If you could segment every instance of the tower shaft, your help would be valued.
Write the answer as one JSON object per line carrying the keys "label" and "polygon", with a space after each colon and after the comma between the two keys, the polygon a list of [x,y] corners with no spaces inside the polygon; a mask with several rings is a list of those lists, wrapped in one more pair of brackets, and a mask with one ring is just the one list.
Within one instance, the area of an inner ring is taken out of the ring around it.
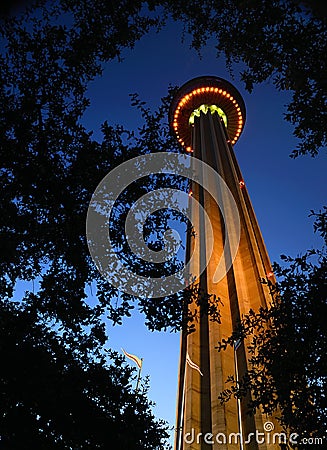
{"label": "tower shaft", "polygon": [[[249,397],[239,401],[233,399],[221,405],[218,395],[227,387],[226,380],[231,374],[240,379],[247,369],[248,353],[243,343],[236,349],[229,348],[225,351],[217,352],[217,342],[229,338],[241,317],[251,309],[257,311],[261,306],[266,307],[270,302],[270,294],[268,286],[260,282],[260,278],[266,278],[271,271],[271,266],[261,233],[231,144],[223,120],[216,114],[200,112],[199,117],[195,117],[192,133],[192,142],[193,156],[210,165],[225,181],[235,200],[239,212],[241,230],[239,247],[232,266],[218,283],[214,283],[214,273],[223,254],[226,229],[233,233],[234,223],[224,223],[222,212],[210,194],[200,184],[192,183],[192,194],[208,214],[213,231],[214,240],[212,257],[208,259],[210,243],[207,237],[206,225],[201,208],[194,207],[192,211],[193,222],[199,231],[199,250],[196,258],[204,259],[206,269],[196,281],[204,294],[219,296],[220,323],[214,322],[194,304],[190,308],[196,313],[195,332],[181,337],[181,351],[177,414],[177,436],[174,450],[237,450],[271,450],[279,448],[278,444],[258,443],[252,439],[250,443],[241,445],[235,434],[241,433],[244,440],[252,433],[259,432],[264,433],[263,425],[268,420],[259,413],[254,416],[246,414]],[[189,233],[187,240],[187,257],[192,253],[194,246],[194,237]],[[193,362],[200,367],[203,376],[186,363],[187,353]],[[220,207],[226,211],[231,208],[228,198],[223,198]]]}

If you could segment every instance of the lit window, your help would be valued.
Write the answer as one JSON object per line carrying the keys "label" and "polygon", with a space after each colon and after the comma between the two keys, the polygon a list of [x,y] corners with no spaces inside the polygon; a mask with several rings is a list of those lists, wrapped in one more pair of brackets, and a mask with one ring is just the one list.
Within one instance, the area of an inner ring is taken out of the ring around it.
{"label": "lit window", "polygon": [[191,113],[189,120],[189,124],[193,126],[195,117],[200,117],[200,113],[202,112],[206,115],[209,111],[212,114],[217,113],[223,120],[225,126],[227,129],[227,117],[223,110],[216,105],[212,105],[202,104],[196,109]]}

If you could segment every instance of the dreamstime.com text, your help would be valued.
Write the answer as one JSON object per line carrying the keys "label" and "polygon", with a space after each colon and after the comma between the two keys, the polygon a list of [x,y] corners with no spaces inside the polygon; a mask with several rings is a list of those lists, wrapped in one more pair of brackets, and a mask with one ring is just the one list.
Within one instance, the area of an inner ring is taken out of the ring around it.
{"label": "dreamstime.com text", "polygon": [[274,424],[271,422],[266,422],[264,425],[265,432],[259,432],[257,429],[255,433],[252,432],[245,436],[240,433],[229,433],[231,434],[219,433],[215,434],[209,433],[196,432],[193,427],[190,432],[184,434],[184,442],[188,444],[196,443],[215,444],[215,443],[222,444],[237,444],[241,443],[246,444],[253,442],[260,444],[289,444],[294,446],[299,444],[316,445],[323,445],[324,437],[311,437],[299,439],[299,435],[295,433],[288,434],[284,432],[274,432]]}

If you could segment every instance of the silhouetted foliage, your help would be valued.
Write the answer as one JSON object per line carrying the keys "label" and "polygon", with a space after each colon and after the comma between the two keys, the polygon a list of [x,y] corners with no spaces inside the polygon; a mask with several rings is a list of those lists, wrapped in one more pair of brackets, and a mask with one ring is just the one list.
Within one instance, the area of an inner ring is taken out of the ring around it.
{"label": "silhouetted foliage", "polygon": [[[1,189],[1,250],[0,273],[1,308],[1,367],[0,376],[2,387],[0,428],[1,448],[141,448],[165,448],[168,427],[153,418],[150,404],[146,398],[147,386],[136,397],[131,385],[132,371],[122,365],[122,358],[110,353],[111,362],[107,362],[103,347],[107,338],[102,316],[105,310],[111,319],[129,312],[130,305],[120,296],[118,308],[111,307],[110,301],[119,301],[114,290],[101,293],[101,280],[88,253],[85,234],[86,212],[92,193],[100,180],[113,166],[138,153],[139,147],[125,143],[126,133],[121,127],[103,126],[104,139],[102,143],[95,142],[79,121],[88,103],[85,94],[87,83],[101,72],[100,60],[118,57],[122,48],[131,44],[154,22],[141,18],[135,2],[126,3],[124,11],[110,18],[108,11],[105,33],[98,20],[87,23],[82,20],[85,11],[81,2],[78,18],[62,17],[53,3],[52,11],[45,9],[29,12],[26,17],[9,17],[1,22],[0,31],[2,39],[0,107]],[[99,280],[98,301],[89,301],[86,288],[94,289],[93,280]],[[22,281],[29,281],[29,289],[22,295]],[[96,44],[92,35],[98,32],[100,41]],[[110,2],[103,2],[104,6],[113,9]],[[91,11],[86,1],[85,8]]]}
{"label": "silhouetted foliage", "polygon": [[[1,116],[2,190],[3,194],[1,226],[7,237],[2,241],[1,278],[0,283],[1,295],[11,299],[16,280],[36,280],[40,287],[33,300],[38,302],[38,311],[69,329],[94,322],[111,300],[119,298],[115,289],[104,284],[91,259],[86,245],[85,226],[87,208],[93,192],[99,182],[113,167],[134,156],[151,151],[177,147],[167,129],[163,132],[160,122],[166,119],[170,96],[157,113],[151,114],[134,99],[144,115],[146,123],[137,136],[118,126],[103,125],[103,142],[95,142],[79,121],[88,103],[85,94],[87,83],[101,72],[100,60],[115,58],[123,47],[130,45],[146,30],[150,19],[141,19],[136,4],[131,2],[125,5],[126,22],[124,27],[124,16],[111,15],[112,6],[106,2],[107,13],[103,31],[99,22],[93,27],[94,21],[87,14],[96,14],[87,2],[80,3],[73,26],[61,24],[57,9],[42,10],[42,17],[36,17],[31,13],[25,23],[23,19],[9,19],[2,24],[2,34],[7,54],[1,58]],[[119,299],[118,315],[110,305],[109,312],[114,321],[120,322],[123,315],[128,314],[133,302],[122,294]],[[100,303],[95,309],[87,305],[85,289],[95,278],[99,281],[97,293]],[[134,189],[140,196],[143,192],[141,185]],[[91,33],[99,33],[97,45]],[[118,222],[115,235],[121,235]],[[89,48],[85,42],[93,42]],[[167,315],[166,325],[170,322]],[[176,317],[176,310],[171,313]]]}
{"label": "silhouetted foliage", "polygon": [[[251,393],[252,400],[249,406],[254,412],[257,407],[270,415],[275,414],[286,429],[299,434],[298,443],[303,438],[312,437],[326,439],[325,432],[327,427],[326,412],[327,372],[327,359],[326,355],[327,337],[325,320],[327,312],[327,261],[326,246],[319,250],[310,250],[303,255],[293,258],[282,255],[285,266],[274,264],[274,271],[278,281],[275,285],[270,280],[261,280],[270,286],[272,302],[270,306],[257,312],[251,311],[243,317],[239,329],[228,339],[220,343],[218,350],[222,350],[239,338],[243,339],[250,355],[248,370],[238,385],[231,376],[232,385],[219,396],[223,402],[234,396],[245,396],[247,392]],[[322,234],[327,244],[325,232],[326,207],[323,212],[317,213],[314,228]],[[304,449],[308,448],[304,443],[295,448]]]}
{"label": "silhouetted foliage", "polygon": [[[175,19],[184,21],[193,38],[193,46],[199,50],[210,36],[218,39],[218,49],[225,54],[229,65],[240,62],[248,66],[241,74],[249,90],[257,83],[272,78],[277,88],[294,92],[286,118],[296,126],[295,133],[302,141],[295,153],[315,153],[326,142],[325,81],[323,75],[326,70],[326,20],[317,7],[308,13],[299,1],[273,2],[152,1],[62,0],[47,3],[37,0],[38,10],[29,9],[25,15],[8,15],[0,21],[3,54],[0,58],[0,147],[2,164],[1,173],[1,250],[0,273],[1,313],[1,345],[2,359],[1,380],[4,387],[2,397],[1,435],[5,448],[101,448],[105,446],[127,448],[154,448],[166,436],[163,424],[154,421],[144,394],[134,397],[129,384],[130,371],[122,367],[120,358],[112,354],[113,364],[108,367],[101,349],[106,339],[102,318],[104,313],[115,323],[120,323],[138,301],[150,329],[180,329],[183,317],[183,294],[155,300],[139,299],[120,293],[99,276],[88,253],[85,235],[86,212],[92,193],[101,179],[115,166],[140,153],[169,150],[179,151],[166,123],[170,94],[165,98],[159,110],[151,114],[136,97],[132,99],[143,115],[145,125],[135,134],[120,127],[103,124],[103,142],[96,142],[79,121],[90,101],[86,97],[87,84],[102,72],[104,62],[121,58],[122,49],[130,47],[153,27],[161,27],[169,11]],[[303,265],[296,262],[282,274],[292,287],[290,274],[299,268],[313,277],[314,269],[304,259]],[[14,288],[22,280],[32,282],[37,288],[20,295]],[[173,216],[163,213],[152,222],[159,225],[158,236]],[[308,287],[298,285],[298,291],[310,297],[315,287],[308,282]],[[86,292],[87,285],[96,289],[96,301],[89,302]],[[153,230],[149,222],[145,237],[150,244]],[[158,180],[163,185],[177,185],[179,180]],[[119,243],[120,232],[118,220],[114,237]],[[218,321],[219,315],[209,302],[210,311]],[[135,194],[143,195],[142,186],[136,185]],[[127,195],[123,198],[127,207],[132,200]],[[318,227],[326,222],[323,216],[319,216]],[[160,17],[154,16],[159,6]],[[149,180],[152,188],[157,181]],[[276,309],[281,307],[276,297]],[[305,409],[300,419],[307,417]]]}
{"label": "silhouetted foliage", "polygon": [[[41,36],[39,31],[34,37],[40,38],[39,56],[47,62],[55,56],[52,52],[44,59],[45,40],[46,36],[58,44],[57,50],[61,50],[61,58],[55,59],[56,71],[61,70],[67,78],[74,78],[77,82],[74,94],[82,99],[85,83],[102,72],[102,63],[115,58],[119,59],[123,48],[134,46],[135,42],[151,28],[163,26],[170,16],[184,23],[184,30],[192,35],[192,46],[199,51],[210,41],[215,40],[218,53],[224,55],[231,73],[239,71],[247,89],[251,91],[256,84],[271,80],[278,90],[288,91],[293,95],[284,118],[295,126],[294,135],[301,140],[292,157],[307,153],[315,156],[321,146],[326,146],[326,83],[324,75],[326,71],[327,13],[324,3],[311,0],[237,1],[191,0],[186,3],[182,1],[159,0],[137,1],[123,0],[112,2],[101,0],[58,0],[43,10],[43,19],[48,21],[47,31]],[[26,29],[19,37],[28,43],[29,33]],[[38,0],[37,5],[46,5],[46,0]]]}
{"label": "silhouetted foliage", "polygon": [[[0,448],[5,449],[106,449],[118,447],[124,449],[143,449],[164,448],[164,441],[167,436],[167,426],[161,421],[156,421],[151,411],[151,403],[146,399],[147,383],[143,384],[142,390],[136,395],[131,384],[134,370],[124,364],[124,358],[113,352],[108,352],[108,359],[98,351],[96,357],[86,357],[55,329],[51,329],[40,321],[34,309],[5,301],[1,304],[0,327],[0,357],[2,362],[0,376],[1,383],[0,426]],[[94,343],[85,336],[83,344],[90,349]]]}
{"label": "silhouetted foliage", "polygon": [[292,152],[293,157],[306,153],[315,156],[319,148],[326,145],[326,132],[327,128],[326,111],[327,89],[325,74],[327,70],[327,8],[322,2],[308,1],[281,0],[267,1],[257,0],[237,1],[191,0],[186,3],[182,0],[172,1],[159,2],[166,6],[176,20],[183,20],[186,31],[193,37],[192,46],[199,50],[210,40],[215,39],[218,53],[224,55],[232,74],[232,67],[239,72],[239,62],[241,69],[241,77],[248,91],[252,91],[254,86],[267,80],[273,82],[277,89],[292,92],[292,99],[288,105],[285,119],[295,126],[294,135],[301,140],[296,149]]}

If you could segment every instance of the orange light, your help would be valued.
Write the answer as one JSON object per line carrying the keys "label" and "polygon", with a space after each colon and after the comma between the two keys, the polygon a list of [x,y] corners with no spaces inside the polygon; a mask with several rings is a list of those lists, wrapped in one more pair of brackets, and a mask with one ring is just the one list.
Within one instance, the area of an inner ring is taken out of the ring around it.
{"label": "orange light", "polygon": [[275,274],[271,271],[266,274],[268,278],[273,276]]}
{"label": "orange light", "polygon": [[245,187],[245,183],[244,180],[240,180],[239,183],[241,189],[243,189]]}
{"label": "orange light", "polygon": [[190,190],[188,196],[191,197],[193,193],[192,190]]}
{"label": "orange light", "polygon": [[[184,148],[188,152],[194,152],[190,145],[190,141],[187,137],[187,142],[185,143],[178,133],[185,134],[181,130],[185,128],[186,124],[186,118],[181,114],[181,110],[184,110],[191,105],[191,101],[197,100],[193,97],[200,94],[199,102],[203,96],[203,102],[205,102],[206,95],[201,94],[214,93],[218,96],[228,98],[235,109],[230,114],[233,120],[234,134],[228,139],[226,141],[228,145],[233,145],[238,139],[242,131],[244,123],[244,120],[242,116],[242,109],[238,103],[236,98],[234,97],[227,91],[221,88],[205,85],[186,93],[180,100],[174,112],[172,127],[178,139],[178,141]],[[188,124],[193,127],[194,127],[194,124]],[[195,107],[197,102],[194,103]]]}

